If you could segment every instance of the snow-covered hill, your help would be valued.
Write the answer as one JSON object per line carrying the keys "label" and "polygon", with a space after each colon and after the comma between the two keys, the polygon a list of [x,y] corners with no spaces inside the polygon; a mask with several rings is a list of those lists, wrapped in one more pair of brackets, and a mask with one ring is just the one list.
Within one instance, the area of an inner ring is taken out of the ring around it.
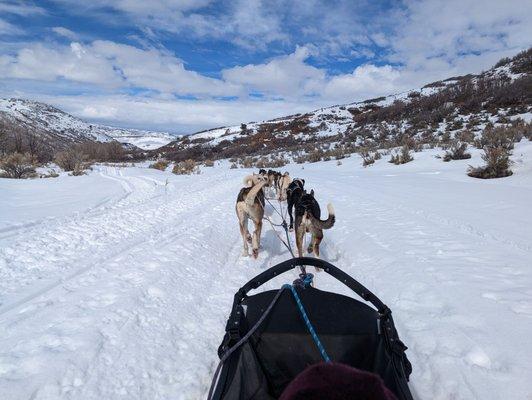
{"label": "snow-covered hill", "polygon": [[436,142],[446,133],[452,136],[466,129],[474,134],[481,132],[488,122],[497,123],[506,123],[519,118],[529,122],[532,118],[532,98],[529,93],[532,77],[532,48],[510,59],[502,60],[492,68],[480,74],[454,77],[428,84],[423,87],[392,95],[353,103],[323,108],[304,114],[298,114],[265,121],[245,123],[233,126],[211,129],[178,139],[161,149],[169,158],[177,160],[187,158],[228,158],[236,156],[267,156],[277,152],[289,152],[296,154],[307,145],[311,148],[339,148],[348,153],[354,152],[357,147],[381,148],[408,137],[425,143]]}
{"label": "snow-covered hill", "polygon": [[50,105],[34,101],[19,99],[0,99],[0,118],[30,127],[33,132],[46,136],[48,140],[55,141],[64,144],[78,143],[89,140],[104,142],[115,140],[125,144],[131,144],[143,149],[154,149],[175,140],[175,136],[168,133],[119,128],[89,123],[83,121]]}
{"label": "snow-covered hill", "polygon": [[[0,179],[0,398],[5,399],[109,399],[204,399],[217,361],[217,351],[235,292],[250,278],[290,256],[268,224],[264,225],[259,260],[241,257],[242,245],[233,205],[244,175],[252,170],[231,169],[225,161],[213,168],[203,168],[201,175],[181,176],[140,166],[123,168],[96,165],[87,176],[29,180]],[[357,278],[389,305],[413,366],[410,385],[416,399],[457,400],[526,399],[532,397],[532,347],[529,340],[532,335],[532,212],[532,143],[524,139],[514,147],[514,175],[503,179],[485,180],[469,178],[464,172],[468,164],[481,164],[479,150],[472,149],[473,159],[444,163],[434,156],[443,152],[437,149],[416,153],[414,162],[396,167],[382,158],[371,168],[363,168],[357,155],[337,166],[335,161],[285,166],[292,176],[304,177],[322,205],[332,201],[337,213],[336,225],[325,233],[321,256]],[[316,279],[317,288],[354,296],[342,285],[321,272]],[[290,274],[279,277],[259,290],[277,287],[295,278]],[[279,216],[266,208],[276,223]]]}

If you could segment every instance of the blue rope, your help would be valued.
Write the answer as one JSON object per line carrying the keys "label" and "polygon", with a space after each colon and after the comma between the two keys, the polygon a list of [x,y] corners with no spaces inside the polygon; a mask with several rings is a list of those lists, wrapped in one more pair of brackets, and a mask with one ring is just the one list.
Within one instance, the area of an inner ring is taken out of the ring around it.
{"label": "blue rope", "polygon": [[[295,299],[297,305],[304,321],[311,336],[317,346],[320,353],[325,362],[329,363],[331,360],[328,355],[319,338],[314,328],[309,319],[304,307],[298,294],[297,293],[295,286],[286,284],[282,287],[290,289]],[[312,274],[309,278],[305,277],[304,282],[310,284],[312,278]]]}

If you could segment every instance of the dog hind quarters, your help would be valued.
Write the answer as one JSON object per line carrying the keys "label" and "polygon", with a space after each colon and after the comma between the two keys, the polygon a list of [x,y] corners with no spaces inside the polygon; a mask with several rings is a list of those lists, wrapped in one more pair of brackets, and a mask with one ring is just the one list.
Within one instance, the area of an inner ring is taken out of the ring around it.
{"label": "dog hind quarters", "polygon": [[333,205],[330,202],[327,206],[328,214],[328,218],[325,220],[321,220],[315,217],[310,213],[307,214],[309,214],[309,218],[313,225],[318,228],[321,229],[325,229],[323,230],[329,229],[333,227],[335,222],[335,213]]}

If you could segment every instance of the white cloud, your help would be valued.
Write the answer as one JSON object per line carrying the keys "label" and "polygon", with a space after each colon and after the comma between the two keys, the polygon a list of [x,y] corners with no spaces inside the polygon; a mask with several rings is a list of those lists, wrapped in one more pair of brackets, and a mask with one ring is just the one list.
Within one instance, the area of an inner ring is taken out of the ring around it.
{"label": "white cloud", "polygon": [[36,44],[20,49],[15,56],[5,57],[0,67],[0,72],[6,77],[49,81],[64,79],[75,82],[96,84],[106,89],[122,87],[133,87],[181,95],[210,96],[224,96],[237,94],[240,90],[237,86],[215,79],[203,76],[193,71],[186,70],[182,61],[171,54],[157,49],[142,49],[109,41],[96,41],[89,45],[73,42],[68,46],[60,46],[48,47],[42,44]]}
{"label": "white cloud", "polygon": [[85,83],[92,83],[109,86],[116,86],[120,85],[120,80],[113,68],[106,60],[85,49],[81,44],[75,42],[68,46],[53,48],[38,44],[20,49],[16,55],[9,58],[9,62],[3,64],[0,72],[6,77],[47,81],[62,79]]}
{"label": "white cloud", "polygon": [[59,27],[55,27],[51,28],[52,31],[58,35],[62,37],[64,37],[71,40],[78,40],[78,35],[74,32],[71,30],[67,28],[58,26]]}
{"label": "white cloud", "polygon": [[287,109],[294,112],[304,112],[322,105],[315,103],[244,100],[227,101],[217,100],[205,100],[200,102],[192,100],[181,100],[136,96],[40,96],[30,95],[31,97],[54,105],[65,111],[84,119],[99,123],[157,130],[164,130],[177,133],[192,133],[209,127],[226,126],[243,122],[256,121],[286,115]]}
{"label": "white cloud", "polygon": [[490,53],[503,54],[511,54],[532,44],[532,3],[528,1],[516,0],[501,1],[497,0],[478,1],[474,0],[428,0],[424,1],[408,0],[404,10],[395,14],[397,22],[394,32],[389,39],[392,52],[391,60],[402,63],[410,70],[429,71],[434,67],[433,59],[442,62],[437,68],[453,68],[460,65],[462,59],[475,55],[476,67],[474,71],[461,71],[463,72],[476,72],[481,69],[489,67],[494,58]]}
{"label": "white cloud", "polygon": [[22,16],[35,15],[42,15],[46,14],[46,10],[42,8],[29,3],[30,2],[20,1],[6,2],[2,1],[4,2],[0,2],[0,13],[11,14]]}
{"label": "white cloud", "polygon": [[23,30],[8,22],[0,18],[0,36],[7,35],[15,35],[22,34]]}
{"label": "white cloud", "polygon": [[324,87],[323,96],[329,99],[342,102],[350,102],[380,96],[392,94],[399,91],[407,89],[404,82],[401,82],[402,74],[399,70],[389,65],[380,67],[373,65],[365,65],[357,67],[351,74],[346,74],[333,77]]}
{"label": "white cloud", "polygon": [[[20,1],[21,2],[6,2],[0,1],[0,15],[4,15],[4,16],[9,14],[17,16],[42,15],[46,14],[45,10],[40,7]],[[22,35],[25,33],[23,29],[0,17],[0,36]]]}
{"label": "white cloud", "polygon": [[[334,7],[321,0],[295,0],[289,3],[278,0],[238,0],[213,4],[210,0],[118,0],[110,3],[106,0],[79,3],[73,0],[53,0],[63,4],[68,9],[110,22],[138,28],[130,34],[142,47],[104,40],[81,44],[73,32],[61,26],[51,28],[56,34],[75,41],[69,46],[46,43],[6,43],[0,57],[0,75],[11,80],[10,87],[16,87],[16,80],[31,80],[33,86],[42,88],[41,93],[58,93],[57,102],[79,115],[112,123],[132,124],[145,127],[163,126],[203,128],[284,115],[332,104],[346,103],[398,92],[451,76],[478,72],[491,66],[500,58],[511,55],[532,44],[532,3],[524,1],[428,0],[407,0],[392,9],[385,9],[376,2],[361,0],[337,0]],[[266,53],[269,58],[245,65],[240,65],[220,71],[221,78],[213,78],[185,68],[185,62],[161,44],[173,35],[184,35],[193,46],[202,46],[212,38],[231,42],[258,54],[256,50],[269,50],[275,42],[275,51],[296,47],[291,53],[272,57],[272,51]],[[43,9],[10,2],[10,7],[0,2],[0,10],[17,15],[41,14]],[[348,62],[355,58],[368,60],[345,74],[331,71],[337,61]],[[19,28],[0,18],[0,35],[21,32]],[[71,92],[82,91],[99,94],[91,97],[61,97],[72,87]],[[199,100],[174,100],[176,96],[196,96]],[[221,96],[236,96],[232,101],[216,100]],[[143,94],[125,96],[132,88]],[[20,88],[31,86],[27,81],[20,81]],[[256,92],[264,96],[251,100]]]}
{"label": "white cloud", "polygon": [[317,94],[321,88],[325,78],[325,71],[310,65],[304,62],[310,55],[309,49],[305,47],[298,47],[295,52],[289,55],[275,58],[264,64],[240,66],[222,71],[222,75],[225,80],[232,83],[242,85],[252,91],[257,91],[275,96],[280,96],[293,98],[308,95]]}
{"label": "white cloud", "polygon": [[113,15],[113,23],[125,18],[142,30],[148,28],[154,31],[200,38],[214,38],[228,41],[251,50],[263,49],[270,43],[277,41],[288,42],[289,36],[283,29],[279,12],[283,9],[276,6],[272,0],[235,0],[216,4],[217,9],[215,13],[208,9],[210,5],[217,3],[213,0],[119,0],[111,2],[107,0],[96,0],[81,3],[77,0],[52,0],[68,9],[83,14],[92,13],[103,20],[111,21],[111,17],[105,11],[112,9],[119,13]]}
{"label": "white cloud", "polygon": [[131,46],[108,41],[96,41],[91,45],[91,50],[111,63],[118,68],[126,83],[132,86],[151,89],[163,92],[184,95],[188,94],[202,96],[228,96],[238,94],[240,88],[217,79],[206,77],[194,71],[186,70],[182,61],[173,55],[157,49],[141,49]]}

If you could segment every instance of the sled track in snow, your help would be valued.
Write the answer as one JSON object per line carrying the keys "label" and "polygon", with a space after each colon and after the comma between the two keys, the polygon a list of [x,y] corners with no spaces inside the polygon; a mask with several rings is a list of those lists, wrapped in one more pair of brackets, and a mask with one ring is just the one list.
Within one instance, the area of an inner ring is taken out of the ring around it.
{"label": "sled track in snow", "polygon": [[[81,214],[77,213],[70,217],[37,223],[21,233],[16,233],[22,244],[16,242],[11,246],[0,251],[0,255],[8,265],[16,265],[18,257],[33,257],[36,265],[42,263],[43,253],[53,251],[64,258],[65,253],[69,252],[70,260],[61,260],[65,274],[47,283],[12,303],[0,305],[0,315],[5,313],[25,303],[82,274],[96,265],[102,264],[144,242],[147,235],[158,235],[165,230],[172,231],[175,227],[165,219],[171,217],[174,206],[180,212],[186,212],[191,208],[200,208],[208,202],[207,197],[201,196],[193,203],[188,204],[179,199],[168,198],[162,205],[154,203],[149,220],[145,218],[146,205],[160,199],[164,194],[147,195],[145,180],[135,177],[136,184],[131,184],[127,178],[104,175],[108,178],[121,182],[122,187],[128,187],[128,195],[119,199],[111,207],[91,209]],[[217,190],[223,192],[224,186],[221,184],[208,187],[213,195]],[[136,187],[142,188],[140,195],[135,199],[130,198]],[[83,251],[83,247],[92,254],[88,262],[85,253],[77,254]],[[98,252],[94,253],[94,244],[98,244],[102,249]],[[117,235],[116,231],[122,228],[126,235]],[[149,188],[157,188],[150,180]],[[131,231],[131,225],[140,229]],[[33,255],[31,250],[37,250],[37,254]],[[46,236],[41,236],[44,229]],[[138,210],[131,209],[137,205]],[[30,238],[39,237],[34,241]],[[11,278],[5,277],[4,282]],[[77,242],[73,241],[73,234]]]}

